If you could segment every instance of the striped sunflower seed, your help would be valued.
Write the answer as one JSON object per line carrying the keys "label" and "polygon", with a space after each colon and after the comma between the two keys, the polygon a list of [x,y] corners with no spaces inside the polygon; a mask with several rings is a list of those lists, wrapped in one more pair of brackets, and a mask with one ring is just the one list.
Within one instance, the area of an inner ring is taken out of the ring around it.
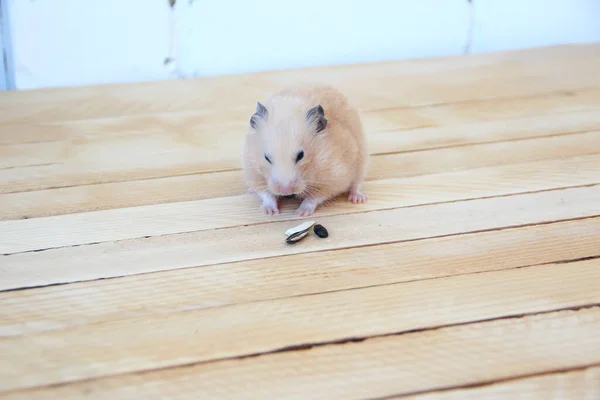
{"label": "striped sunflower seed", "polygon": [[315,221],[307,221],[297,226],[289,229],[285,233],[286,237],[286,242],[291,244],[296,242],[307,236],[310,229],[315,223]]}
{"label": "striped sunflower seed", "polygon": [[308,232],[308,230],[304,231],[296,232],[290,235],[286,238],[286,242],[290,244],[294,243],[300,240],[306,236],[307,236]]}
{"label": "striped sunflower seed", "polygon": [[307,221],[303,223],[287,230],[285,233],[286,236],[289,236],[297,232],[308,231],[315,223],[315,221]]}

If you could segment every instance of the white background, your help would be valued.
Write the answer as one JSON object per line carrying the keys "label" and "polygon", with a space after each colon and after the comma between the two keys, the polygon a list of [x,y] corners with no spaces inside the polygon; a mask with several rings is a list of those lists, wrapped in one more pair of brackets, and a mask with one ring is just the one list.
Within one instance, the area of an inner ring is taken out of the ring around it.
{"label": "white background", "polygon": [[600,0],[472,0],[356,0],[178,0],[172,9],[168,0],[2,0],[8,13],[15,86],[19,89],[177,78],[309,66],[450,55],[562,44],[600,41]]}

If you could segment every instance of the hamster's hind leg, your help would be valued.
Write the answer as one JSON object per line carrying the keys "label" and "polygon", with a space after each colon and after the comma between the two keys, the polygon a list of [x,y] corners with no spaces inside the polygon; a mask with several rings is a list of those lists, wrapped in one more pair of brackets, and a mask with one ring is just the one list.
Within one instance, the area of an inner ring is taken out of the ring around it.
{"label": "hamster's hind leg", "polygon": [[362,188],[364,181],[365,171],[366,167],[364,165],[358,170],[354,179],[350,185],[348,190],[349,194],[347,200],[355,204],[358,204],[367,202],[368,196],[362,192]]}
{"label": "hamster's hind leg", "polygon": [[362,189],[367,169],[368,161],[368,154],[366,149],[363,144],[363,149],[359,152],[358,159],[356,160],[357,168],[355,172],[355,175],[348,189],[348,201],[349,201],[355,204],[366,203],[369,196],[363,193]]}
{"label": "hamster's hind leg", "polygon": [[353,182],[350,187],[349,189],[349,193],[348,200],[349,201],[355,204],[363,203],[367,203],[368,196],[361,191],[362,182],[356,183],[358,182]]}

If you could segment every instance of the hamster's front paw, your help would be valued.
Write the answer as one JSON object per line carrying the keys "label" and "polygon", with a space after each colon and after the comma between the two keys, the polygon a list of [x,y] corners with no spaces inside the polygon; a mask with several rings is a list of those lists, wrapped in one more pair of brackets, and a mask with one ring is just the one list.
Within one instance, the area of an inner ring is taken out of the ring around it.
{"label": "hamster's front paw", "polygon": [[308,199],[304,199],[299,208],[297,209],[296,214],[297,215],[301,217],[306,217],[311,215],[315,212],[317,205],[318,207],[318,202],[307,198]]}
{"label": "hamster's front paw", "polygon": [[261,207],[261,211],[266,215],[276,215],[280,213],[276,204],[269,204],[263,203]]}
{"label": "hamster's front paw", "polygon": [[259,194],[262,199],[261,211],[266,215],[275,215],[279,214],[277,199],[273,195],[269,193],[261,192]]}
{"label": "hamster's front paw", "polygon": [[307,208],[299,207],[295,214],[301,217],[305,217],[309,216],[313,214],[315,210],[315,208]]}

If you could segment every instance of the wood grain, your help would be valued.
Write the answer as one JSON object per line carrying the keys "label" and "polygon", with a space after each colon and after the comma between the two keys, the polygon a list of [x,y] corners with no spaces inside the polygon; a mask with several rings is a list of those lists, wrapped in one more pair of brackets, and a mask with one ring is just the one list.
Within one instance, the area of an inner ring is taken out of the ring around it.
{"label": "wood grain", "polygon": [[0,94],[0,124],[63,121],[150,114],[173,111],[179,112],[241,107],[251,113],[256,101],[290,83],[327,82],[340,88],[361,109],[392,108],[545,94],[600,86],[600,78],[596,72],[600,67],[599,44],[586,44],[488,54],[478,54],[440,59],[410,60],[278,71],[268,71],[250,74],[221,76],[139,84],[96,85],[85,88],[44,89]]}
{"label": "wood grain", "polygon": [[[599,396],[600,342],[600,74],[600,43],[435,59],[398,61],[158,82],[8,92],[0,93],[0,395],[4,399],[139,398],[307,398],[324,399],[561,397]],[[310,236],[291,246],[284,242],[284,231],[300,222],[293,214],[299,201],[284,202],[281,216],[267,217],[260,214],[258,197],[246,194],[238,164],[243,135],[256,101],[287,84],[324,81],[340,88],[361,111],[369,141],[370,165],[366,187],[368,204],[350,205],[343,196],[319,209],[313,219],[327,227],[329,238]]]}
{"label": "wood grain", "polygon": [[[523,125],[530,125],[532,119],[543,120],[550,118],[561,122],[563,113],[569,113],[582,116],[597,109],[599,105],[598,101],[599,91],[593,87],[581,90],[573,91],[560,91],[538,95],[478,101],[441,104],[429,106],[398,108],[390,108],[362,112],[361,116],[367,133],[371,134],[388,131],[407,130],[414,130],[418,128],[453,127],[460,125],[475,125],[503,120],[507,123],[519,127],[516,120],[522,120]],[[510,135],[510,131],[502,133]],[[551,124],[546,127],[551,129]]]}
{"label": "wood grain", "polygon": [[512,379],[508,381],[470,388],[455,389],[411,396],[395,396],[389,398],[393,400],[453,400],[476,399],[555,399],[584,399],[589,400],[600,398],[600,367],[591,367],[565,372],[560,372],[519,379]]}
{"label": "wood grain", "polygon": [[[8,238],[0,240],[0,253],[6,254],[152,236],[216,229],[286,220],[300,220],[289,208],[293,204],[298,205],[299,200],[286,205],[285,213],[275,218],[263,215],[259,210],[260,201],[254,194],[177,203],[91,212],[24,220],[0,221],[0,237]],[[600,155],[568,159],[467,171],[400,179],[393,179],[367,182],[365,189],[371,198],[367,203],[359,206],[347,202],[345,198],[322,207],[314,217],[365,212],[428,204],[479,198],[594,184],[600,183]]]}
{"label": "wood grain", "polygon": [[167,270],[286,255],[412,240],[557,221],[600,216],[600,186],[594,186],[459,202],[351,214],[319,217],[319,222],[328,228],[330,234],[326,241],[312,236],[292,246],[285,243],[283,233],[298,222],[285,221],[120,241],[15,254],[0,258],[0,290],[129,275],[163,270]]}
{"label": "wood grain", "polygon": [[[240,133],[245,131],[248,121],[247,109],[216,109],[209,111],[159,113],[142,116],[134,116],[49,123],[12,124],[3,126],[0,138],[0,145],[18,145],[57,142],[64,142],[73,145],[79,144],[83,140],[93,140],[112,139],[121,136],[167,135],[194,143],[203,140],[202,134],[211,135],[218,133],[230,135],[230,140],[239,141]],[[361,113],[366,132],[371,135],[375,133],[403,130],[409,131],[427,127],[443,127],[490,122],[504,120],[517,128],[521,125],[515,120],[523,120],[520,124],[529,125],[532,117],[543,120],[556,119],[559,124],[563,119],[561,113],[573,113],[577,122],[579,113],[585,118],[585,114],[599,107],[600,90],[587,88],[570,92],[560,91],[548,94],[504,99],[497,99],[475,102],[464,102],[432,105],[428,106],[366,110]],[[503,135],[510,135],[510,131],[503,131]],[[13,155],[5,150],[4,155]],[[377,145],[377,141],[372,141],[372,145]]]}
{"label": "wood grain", "polygon": [[[18,193],[0,193],[0,219],[8,219],[53,215],[94,210],[182,201],[186,201],[243,194],[246,190],[240,171],[229,171],[212,174],[197,174],[154,179],[79,186]],[[598,152],[598,133],[571,136],[490,144],[450,148],[378,157],[373,158],[367,178],[371,180],[411,176],[510,163],[533,161],[561,156],[566,157],[583,153],[587,154]],[[429,136],[423,132],[422,142],[427,142]],[[25,182],[24,175],[17,175],[21,181]],[[564,151],[561,155],[557,154],[557,148]],[[387,141],[382,136],[376,140]],[[403,140],[399,134],[396,140]],[[486,157],[477,157],[479,153]],[[439,136],[444,136],[441,130]],[[491,135],[497,139],[498,135]],[[513,132],[519,131],[516,127]],[[435,139],[431,137],[432,144]]]}
{"label": "wood grain", "polygon": [[[3,128],[3,134],[0,138],[0,148],[6,166],[27,165],[27,158],[20,159],[22,153],[36,153],[37,161],[56,162],[62,159],[61,152],[75,152],[87,143],[104,144],[117,143],[127,137],[142,140],[149,138],[160,138],[175,151],[177,144],[184,143],[194,147],[194,151],[200,154],[207,152],[206,145],[213,143],[239,148],[248,124],[249,116],[246,111],[236,109],[158,114],[104,119],[89,119],[56,123],[8,125]],[[547,95],[507,99],[498,99],[479,102],[463,102],[419,107],[397,108],[363,111],[361,117],[367,134],[402,131],[417,131],[421,128],[446,128],[461,125],[485,127],[501,120],[511,125],[511,129],[497,132],[505,137],[517,138],[529,129],[544,134],[540,122],[547,121],[545,127],[558,130],[582,129],[594,121],[594,113],[600,106],[600,89],[586,89],[573,92],[558,92]],[[411,151],[425,145],[430,148],[434,143],[416,140],[405,143]],[[486,142],[486,129],[481,132],[469,132],[472,137]],[[378,140],[372,140],[372,145],[378,147]],[[571,118],[565,119],[562,114],[571,114]],[[451,132],[459,136],[465,132]],[[513,124],[517,131],[511,134]],[[224,153],[229,158],[234,154]]]}
{"label": "wood grain", "polygon": [[[589,111],[539,116],[462,124],[427,127],[421,129],[378,131],[368,133],[369,143],[369,148],[372,154],[385,154],[466,145],[545,137],[577,133],[598,131],[600,127],[600,108]],[[598,101],[600,105],[600,95]]]}
{"label": "wood grain", "polygon": [[30,335],[0,339],[0,349],[7,361],[0,360],[0,382],[5,382],[2,390],[11,390],[40,385],[47,385],[110,375],[273,351],[300,344],[331,342],[352,338],[360,338],[522,314],[583,306],[600,302],[600,292],[593,289],[600,287],[600,259],[564,265],[542,266],[453,277],[442,279],[383,286],[261,302],[118,321]]}
{"label": "wood grain", "polygon": [[[72,136],[71,130],[63,123],[24,123],[20,124],[12,124],[2,125],[2,135],[0,135],[0,146],[38,143],[53,142],[64,140],[69,140]],[[0,102],[3,98],[2,93],[0,95]],[[9,99],[4,99],[6,103],[9,103]]]}
{"label": "wood grain", "polygon": [[27,290],[0,293],[0,336],[24,335],[40,331],[69,328],[73,326],[202,309],[241,303],[380,285],[507,269],[600,256],[600,217],[584,220],[571,221],[413,241],[275,257],[125,277],[117,279],[101,280]]}
{"label": "wood grain", "polygon": [[[559,369],[577,368],[600,363],[600,353],[589,350],[600,346],[600,310],[596,307],[577,311],[566,311],[479,323],[367,340],[362,342],[318,347],[301,351],[290,351],[257,357],[202,364],[141,374],[132,374],[74,384],[4,395],[7,400],[28,399],[80,398],[84,394],[91,399],[109,398],[132,399],[160,397],[183,398],[187,397],[242,399],[256,398],[325,399],[338,398],[351,399],[374,398],[490,382],[517,376],[542,373]],[[179,341],[176,346],[186,346],[186,341]]]}
{"label": "wood grain", "polygon": [[[233,171],[215,174],[197,174],[120,182],[92,184],[28,192],[0,193],[0,218],[7,219],[61,214],[75,212],[180,201],[185,201],[239,194],[245,191],[241,173]],[[562,113],[538,117],[428,128],[400,132],[390,131],[370,134],[371,153],[388,153],[420,150],[432,148],[520,139],[593,130],[600,128],[600,121],[597,112],[586,111],[577,113]],[[31,155],[26,148],[24,153],[15,149],[30,145],[0,146],[0,154],[5,165],[19,165],[32,164],[36,167],[49,167],[53,164],[61,165],[67,154],[72,153],[71,144],[56,142],[39,143],[40,150]],[[531,152],[541,155],[553,148],[531,149]],[[438,158],[426,152],[414,154],[417,159],[427,157]],[[371,170],[368,179],[377,179],[377,170]],[[427,163],[427,159],[416,160],[416,168]],[[111,151],[95,153],[94,157],[111,155]],[[70,185],[70,181],[66,180],[61,183],[53,182],[58,186]],[[515,153],[508,147],[497,151]],[[114,139],[105,144],[120,145]],[[236,134],[232,142],[237,142],[242,139]],[[531,141],[524,141],[522,145],[531,147]],[[408,172],[415,174],[421,173],[417,168]],[[231,166],[236,167],[237,159],[232,159]],[[460,154],[461,148],[449,153]],[[91,160],[86,156],[83,167]],[[237,154],[238,150],[234,149],[231,154]],[[29,169],[19,168],[22,173]],[[203,150],[197,147],[200,156]],[[99,138],[105,138],[105,133]],[[135,140],[142,140],[136,136]]]}
{"label": "wood grain", "polygon": [[75,186],[22,192],[0,194],[0,220],[23,219],[101,210],[200,200],[221,197],[240,195],[248,192],[244,185],[242,173],[237,170],[207,174],[195,174],[160,178]]}
{"label": "wood grain", "polygon": [[[0,193],[7,193],[82,185],[164,177],[169,176],[234,170],[239,169],[241,149],[241,134],[239,140],[229,140],[223,134],[214,141],[206,140],[191,145],[170,135],[144,137],[143,141],[134,135],[106,141],[88,142],[78,146],[69,144],[47,143],[17,146],[30,146],[55,147],[60,154],[40,157],[40,161],[33,165],[0,169]],[[487,162],[495,161],[504,153],[516,147],[523,148],[514,157],[522,157],[527,148],[530,155],[540,153],[538,157],[548,157],[548,153],[556,155],[556,147],[565,147],[564,155],[587,154],[598,148],[600,133],[593,131],[588,133],[559,137],[548,137],[543,140],[533,139],[512,143],[481,144],[459,149],[450,148],[440,149],[438,153],[408,154],[390,154],[384,157],[373,157],[368,175],[369,179],[376,179],[383,174],[395,174],[389,165],[410,163],[414,159],[436,159],[448,163],[452,161],[452,155],[470,152],[492,152],[497,155]],[[442,131],[407,136],[399,132],[388,133],[383,137],[375,140],[381,143],[374,151],[389,153],[411,150],[410,142],[418,142],[414,148],[444,146],[471,141],[473,136],[488,136],[487,142],[507,139],[497,132],[507,130],[499,123],[481,127],[464,127],[460,130],[478,130],[489,133],[449,135],[446,141],[432,142],[433,138],[441,136]],[[584,130],[598,126],[596,114],[565,119],[572,128],[553,130],[544,129],[552,134]],[[535,125],[543,122],[532,121],[528,127],[514,129],[518,132],[534,132],[533,136],[544,136]],[[465,161],[463,168],[470,167],[469,161]],[[487,160],[474,157],[480,163]],[[519,137],[528,134],[515,134]]]}

